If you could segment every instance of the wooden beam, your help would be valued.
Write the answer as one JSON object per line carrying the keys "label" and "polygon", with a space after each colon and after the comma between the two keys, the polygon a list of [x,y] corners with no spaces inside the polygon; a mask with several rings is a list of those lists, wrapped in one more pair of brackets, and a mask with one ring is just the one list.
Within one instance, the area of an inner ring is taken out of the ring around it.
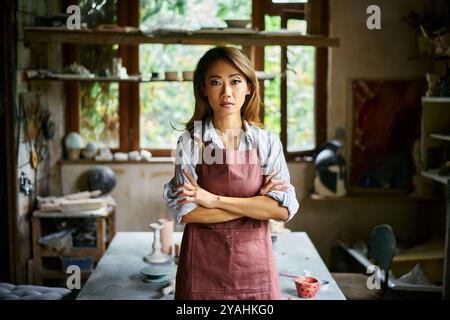
{"label": "wooden beam", "polygon": [[56,28],[36,27],[29,27],[24,29],[26,42],[42,42],[46,43],[53,42],[61,43],[94,44],[105,45],[110,44],[135,45],[147,43],[173,44],[196,45],[207,45],[230,44],[252,46],[281,45],[279,46],[294,45],[301,45],[319,47],[334,47],[339,46],[339,39],[333,38],[329,38],[319,35],[303,35],[298,32],[256,32],[258,31],[244,33],[236,32],[210,31],[201,31],[181,33],[177,32],[172,32],[159,36],[147,37],[139,31],[127,32],[112,32],[85,30],[68,30]]}
{"label": "wooden beam", "polygon": [[[287,103],[288,105],[287,96],[287,49],[286,45],[281,47],[280,71],[281,75],[280,84],[280,99],[281,129],[281,134],[280,138],[285,154],[288,154],[287,149],[288,140],[287,131]],[[281,14],[281,28],[287,29],[288,18]]]}
{"label": "wooden beam", "polygon": [[[316,48],[316,60],[315,83],[316,88],[315,93],[316,112],[315,116],[316,136],[316,147],[319,147],[327,138],[327,110],[328,92],[327,88],[328,76],[328,48]],[[317,32],[327,36],[329,33],[329,0],[315,0],[310,3],[314,4],[318,1],[320,1],[320,8],[316,8],[320,13],[320,30],[312,29],[311,32]]]}
{"label": "wooden beam", "polygon": [[306,6],[306,10],[307,30],[308,34],[312,35],[323,34],[323,21],[328,21],[327,15],[327,11],[328,1],[326,0],[309,0]]}
{"label": "wooden beam", "polygon": [[281,16],[283,11],[289,10],[305,12],[306,11],[306,7],[305,3],[274,3],[270,0],[264,0],[266,1],[265,6],[265,11],[267,15],[272,16]]}
{"label": "wooden beam", "polygon": [[[261,5],[261,3],[257,3],[257,1],[252,1],[252,26],[257,30],[261,31],[265,30],[265,15],[264,6]],[[265,51],[263,46],[251,46],[251,55],[255,70],[264,71]],[[264,81],[259,81],[260,92],[261,102],[261,107],[259,116],[262,123],[264,123],[265,111],[264,102],[265,92]],[[262,1],[268,1],[264,0]]]}

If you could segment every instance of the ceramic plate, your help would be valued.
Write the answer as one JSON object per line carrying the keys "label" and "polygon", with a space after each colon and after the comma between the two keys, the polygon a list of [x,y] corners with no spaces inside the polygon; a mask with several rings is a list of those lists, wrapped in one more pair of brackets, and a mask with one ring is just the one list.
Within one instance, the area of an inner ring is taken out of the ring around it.
{"label": "ceramic plate", "polygon": [[145,276],[153,278],[158,278],[156,279],[169,275],[171,272],[171,268],[170,268],[166,266],[149,266],[140,270],[140,273],[144,275]]}
{"label": "ceramic plate", "polygon": [[144,282],[159,284],[167,283],[170,282],[171,278],[171,277],[167,275],[156,279],[145,277],[143,279]]}

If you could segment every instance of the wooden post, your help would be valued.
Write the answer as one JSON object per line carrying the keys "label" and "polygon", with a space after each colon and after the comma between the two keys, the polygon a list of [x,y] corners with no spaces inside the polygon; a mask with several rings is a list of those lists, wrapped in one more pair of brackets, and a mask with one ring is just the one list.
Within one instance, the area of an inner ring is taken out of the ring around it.
{"label": "wooden post", "polygon": [[33,252],[34,284],[39,285],[43,285],[42,274],[42,267],[41,248],[39,242],[41,235],[41,223],[40,218],[34,217],[32,219],[32,230]]}
{"label": "wooden post", "polygon": [[115,230],[115,207],[113,207],[111,212],[108,217],[108,246],[109,246],[113,239],[116,231]]}
{"label": "wooden post", "polygon": [[448,179],[447,184],[447,212],[446,217],[445,240],[444,264],[443,285],[443,299],[447,300],[450,299],[450,245],[449,241],[450,235],[450,179]]}
{"label": "wooden post", "polygon": [[[265,30],[265,14],[264,9],[267,3],[267,0],[262,1],[252,1],[252,23],[253,27],[261,31]],[[265,59],[264,47],[257,47],[253,46],[251,52],[251,58],[254,65],[255,70],[264,71],[264,57]],[[260,111],[260,118],[261,122],[264,122],[264,79],[259,81],[260,93],[262,105]]]}
{"label": "wooden post", "polygon": [[106,248],[105,226],[106,219],[105,217],[96,217],[96,252],[97,250],[96,259],[96,263],[100,259],[104,252]]}

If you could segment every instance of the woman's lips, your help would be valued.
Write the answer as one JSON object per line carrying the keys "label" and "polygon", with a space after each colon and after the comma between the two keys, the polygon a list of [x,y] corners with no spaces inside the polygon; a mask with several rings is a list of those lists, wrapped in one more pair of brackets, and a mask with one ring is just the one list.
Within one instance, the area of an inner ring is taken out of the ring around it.
{"label": "woman's lips", "polygon": [[224,102],[220,103],[220,106],[223,107],[230,107],[234,105],[233,103],[229,102]]}

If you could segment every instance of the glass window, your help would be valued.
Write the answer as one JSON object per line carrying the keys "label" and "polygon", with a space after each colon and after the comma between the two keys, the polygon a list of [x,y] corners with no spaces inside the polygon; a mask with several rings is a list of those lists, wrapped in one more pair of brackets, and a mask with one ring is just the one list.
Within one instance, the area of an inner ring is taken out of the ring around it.
{"label": "glass window", "polygon": [[[279,76],[281,73],[281,63],[280,59],[281,55],[281,48],[278,46],[265,46],[265,60],[264,64],[265,72],[276,75],[275,80],[269,81],[265,81],[264,88],[265,86],[264,95],[264,122],[266,129],[280,136],[281,132],[281,100],[280,93],[281,77]],[[265,28],[267,31],[280,30],[281,21],[280,17],[275,17],[265,16]]]}
{"label": "glass window", "polygon": [[[308,150],[315,148],[315,53],[315,47],[303,46],[288,46],[287,57],[288,64],[287,67],[287,152],[296,152]],[[288,30],[297,30],[302,33],[306,33],[306,22],[298,20],[288,20]]]}
{"label": "glass window", "polygon": [[[118,83],[97,82],[80,82],[80,133],[85,140],[96,142],[99,147],[119,148],[119,87]],[[89,45],[79,45],[79,63],[86,68],[92,73],[98,75],[107,69],[111,69],[112,58],[118,56],[118,45],[107,46]],[[116,6],[117,0],[109,1],[81,0],[80,7],[84,20],[91,26],[102,24],[111,24],[116,23]]]}

